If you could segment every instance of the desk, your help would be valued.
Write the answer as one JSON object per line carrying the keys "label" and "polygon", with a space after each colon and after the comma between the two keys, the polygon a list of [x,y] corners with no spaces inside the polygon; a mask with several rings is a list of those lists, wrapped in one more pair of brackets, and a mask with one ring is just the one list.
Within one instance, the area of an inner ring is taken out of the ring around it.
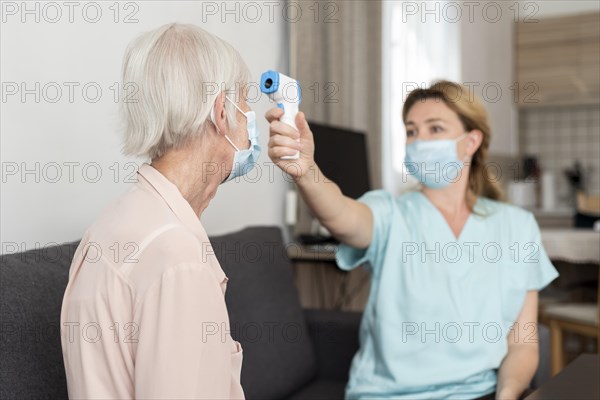
{"label": "desk", "polygon": [[526,400],[585,399],[596,400],[600,398],[600,355],[592,354],[582,354],[558,374],[524,399]]}
{"label": "desk", "polygon": [[335,264],[335,245],[329,245],[307,246],[297,243],[291,243],[286,246],[288,258],[293,261],[325,262],[331,262]]}
{"label": "desk", "polygon": [[293,265],[295,284],[298,290],[301,304],[304,308],[312,308],[330,310],[357,311],[363,311],[367,300],[370,284],[370,275],[362,266],[349,272],[338,268],[335,259],[335,250],[329,245],[319,247],[307,246],[296,243],[291,243],[286,246],[288,257]]}

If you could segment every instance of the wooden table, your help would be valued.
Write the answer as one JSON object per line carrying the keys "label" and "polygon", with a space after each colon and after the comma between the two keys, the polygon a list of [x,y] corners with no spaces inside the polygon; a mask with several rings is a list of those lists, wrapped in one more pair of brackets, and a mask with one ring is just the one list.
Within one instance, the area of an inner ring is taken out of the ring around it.
{"label": "wooden table", "polygon": [[586,399],[595,400],[600,399],[600,355],[596,354],[582,354],[558,374],[527,397],[525,400]]}

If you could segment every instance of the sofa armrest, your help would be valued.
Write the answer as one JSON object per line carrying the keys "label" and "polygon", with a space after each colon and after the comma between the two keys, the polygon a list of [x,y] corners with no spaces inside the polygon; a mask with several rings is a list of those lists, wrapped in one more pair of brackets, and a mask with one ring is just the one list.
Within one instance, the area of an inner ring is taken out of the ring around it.
{"label": "sofa armrest", "polygon": [[304,314],[317,359],[317,378],[322,379],[346,382],[348,379],[351,361],[359,347],[359,329],[362,313],[342,311],[305,309]]}
{"label": "sofa armrest", "polygon": [[538,323],[538,335],[539,357],[539,362],[538,367],[530,385],[531,389],[537,389],[545,383],[551,378],[551,364],[550,355],[551,351],[550,338],[550,332],[548,327],[544,324]]}

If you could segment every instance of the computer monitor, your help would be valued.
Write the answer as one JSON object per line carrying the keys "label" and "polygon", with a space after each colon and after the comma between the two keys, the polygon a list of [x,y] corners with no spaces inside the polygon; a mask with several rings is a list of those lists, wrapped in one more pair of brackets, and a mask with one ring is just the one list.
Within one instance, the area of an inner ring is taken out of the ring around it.
{"label": "computer monitor", "polygon": [[314,136],[315,148],[315,161],[326,177],[337,184],[346,196],[356,199],[371,189],[367,153],[366,137],[364,133],[308,121]]}

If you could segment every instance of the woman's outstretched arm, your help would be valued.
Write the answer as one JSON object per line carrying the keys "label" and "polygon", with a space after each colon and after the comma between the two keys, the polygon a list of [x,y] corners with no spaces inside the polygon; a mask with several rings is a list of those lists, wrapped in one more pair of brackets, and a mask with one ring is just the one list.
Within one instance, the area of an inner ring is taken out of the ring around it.
{"label": "woman's outstretched arm", "polygon": [[[269,156],[280,168],[293,178],[299,192],[313,213],[319,220],[322,225],[328,229],[335,238],[342,242],[357,248],[365,248],[370,245],[373,234],[373,215],[368,206],[344,195],[336,184],[325,177],[314,160],[314,144],[313,135],[303,113],[298,113],[296,120],[298,131],[279,120],[283,114],[283,110],[276,108],[267,111],[266,118],[270,124]],[[285,160],[280,157],[296,154],[300,150],[300,158],[296,160]]]}

